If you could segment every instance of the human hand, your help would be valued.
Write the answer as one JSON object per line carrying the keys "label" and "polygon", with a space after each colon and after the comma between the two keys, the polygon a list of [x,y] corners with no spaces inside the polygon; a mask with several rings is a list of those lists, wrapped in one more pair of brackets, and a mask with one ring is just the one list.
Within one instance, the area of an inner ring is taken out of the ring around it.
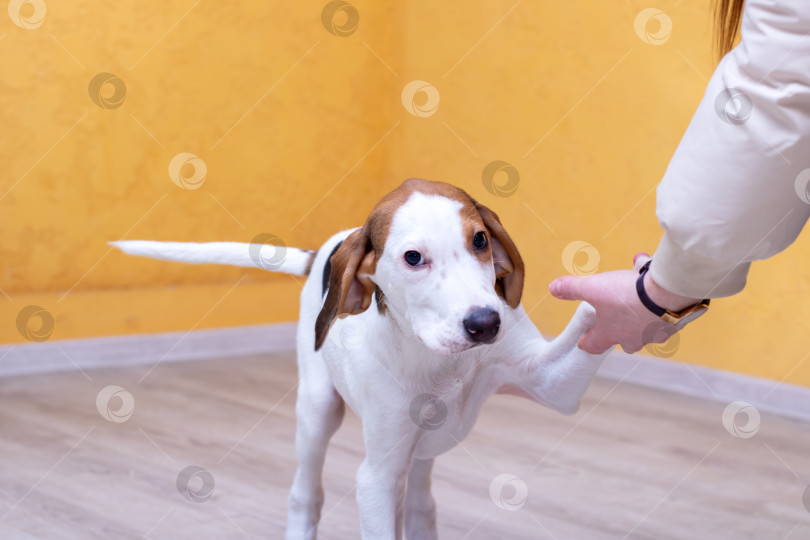
{"label": "human hand", "polygon": [[[627,353],[636,352],[648,343],[663,343],[677,331],[674,326],[663,321],[644,306],[639,299],[635,285],[640,269],[650,258],[646,253],[638,253],[634,258],[634,270],[623,270],[601,273],[586,277],[564,276],[556,279],[548,286],[552,295],[559,299],[586,301],[596,309],[596,324],[579,339],[578,346],[589,353],[599,354],[618,344]],[[660,306],[676,312],[698,303],[700,299],[678,296],[658,286],[647,273],[644,278],[645,289],[652,300]]]}

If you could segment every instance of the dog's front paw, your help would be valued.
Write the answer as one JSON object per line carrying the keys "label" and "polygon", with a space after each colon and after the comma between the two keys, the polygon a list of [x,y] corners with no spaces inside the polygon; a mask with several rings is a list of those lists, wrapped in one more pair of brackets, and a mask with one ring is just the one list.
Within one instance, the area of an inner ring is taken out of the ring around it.
{"label": "dog's front paw", "polygon": [[594,307],[588,303],[583,301],[579,305],[572,321],[573,324],[576,325],[581,332],[583,334],[590,330],[596,324],[596,312]]}

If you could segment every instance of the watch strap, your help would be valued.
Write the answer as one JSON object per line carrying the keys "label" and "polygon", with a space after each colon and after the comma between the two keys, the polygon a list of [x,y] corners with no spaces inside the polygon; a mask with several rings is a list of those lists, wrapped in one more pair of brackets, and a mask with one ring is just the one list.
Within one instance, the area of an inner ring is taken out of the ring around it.
{"label": "watch strap", "polygon": [[644,275],[648,272],[652,259],[650,259],[639,269],[639,276],[636,281],[636,288],[639,299],[645,307],[654,314],[665,321],[677,326],[682,322],[680,319],[688,314],[700,309],[704,311],[709,307],[710,299],[705,299],[691,307],[687,308],[679,313],[672,312],[658,305],[649,297],[644,286]]}
{"label": "watch strap", "polygon": [[636,281],[636,288],[638,296],[643,305],[654,314],[659,317],[661,317],[668,311],[655,303],[648,295],[644,286],[644,275],[648,272],[652,258],[643,265],[639,271],[639,275]]}

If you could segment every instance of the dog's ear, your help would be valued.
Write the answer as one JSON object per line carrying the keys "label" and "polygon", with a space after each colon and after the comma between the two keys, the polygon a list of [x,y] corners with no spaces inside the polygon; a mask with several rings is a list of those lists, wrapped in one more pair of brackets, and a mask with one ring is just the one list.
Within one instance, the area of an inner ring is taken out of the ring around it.
{"label": "dog's ear", "polygon": [[496,290],[506,301],[508,305],[514,309],[519,305],[522,295],[524,280],[524,264],[516,246],[502,225],[497,215],[491,210],[485,206],[476,202],[475,205],[489,233],[493,259],[496,275]]}
{"label": "dog's ear", "polygon": [[328,292],[322,308],[317,318],[315,328],[315,351],[320,349],[335,318],[343,314],[355,314],[361,313],[369,307],[376,286],[370,278],[375,268],[375,253],[364,227],[355,231],[348,236],[332,256]]}

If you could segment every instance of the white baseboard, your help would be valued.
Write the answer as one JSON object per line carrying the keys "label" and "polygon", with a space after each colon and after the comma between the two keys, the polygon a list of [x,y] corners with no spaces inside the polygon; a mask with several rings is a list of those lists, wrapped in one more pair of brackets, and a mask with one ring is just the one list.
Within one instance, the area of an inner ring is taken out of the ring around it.
{"label": "white baseboard", "polygon": [[743,401],[761,410],[810,422],[810,388],[790,384],[706,367],[675,360],[659,358],[641,354],[631,355],[615,349],[606,359],[598,372],[598,376],[614,380],[621,380],[643,386],[728,404],[735,401]]}
{"label": "white baseboard", "polygon": [[0,346],[0,377],[5,376],[37,373],[135,365],[184,360],[211,359],[220,357],[293,351],[296,347],[295,323],[274,324],[181,332],[104,337]]}
{"label": "white baseboard", "polygon": [[[295,323],[276,324],[170,333],[120,336],[0,346],[0,377],[4,376],[145,364],[163,361],[210,359],[222,357],[295,351]],[[744,401],[760,410],[810,421],[810,388],[753,377],[672,360],[666,360],[639,354],[630,355],[617,350],[609,355],[598,373],[600,377],[725,403]]]}

